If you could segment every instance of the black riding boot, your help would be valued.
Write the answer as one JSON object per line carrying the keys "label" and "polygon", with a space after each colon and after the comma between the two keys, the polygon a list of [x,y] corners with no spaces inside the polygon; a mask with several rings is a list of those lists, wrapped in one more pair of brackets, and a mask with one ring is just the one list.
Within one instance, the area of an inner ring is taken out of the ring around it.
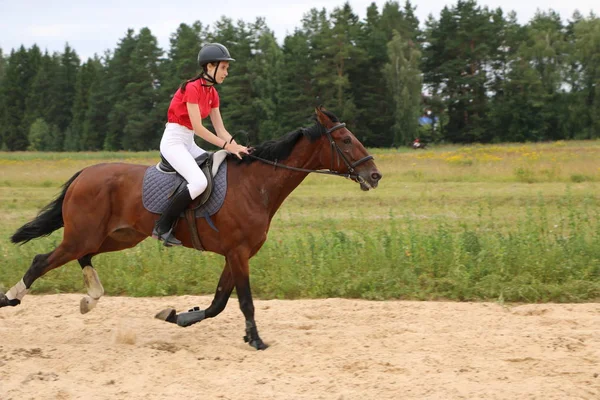
{"label": "black riding boot", "polygon": [[192,200],[187,185],[183,189],[175,194],[156,223],[152,235],[152,237],[163,241],[165,246],[179,246],[182,244],[172,233],[175,227],[181,213],[185,210]]}

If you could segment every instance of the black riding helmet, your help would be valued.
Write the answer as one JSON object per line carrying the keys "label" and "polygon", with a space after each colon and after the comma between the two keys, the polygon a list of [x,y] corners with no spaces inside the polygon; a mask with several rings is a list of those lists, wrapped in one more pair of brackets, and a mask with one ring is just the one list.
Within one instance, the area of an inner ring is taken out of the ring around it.
{"label": "black riding helmet", "polygon": [[[221,44],[217,43],[208,43],[203,46],[199,52],[198,57],[198,62],[199,66],[203,69],[205,78],[208,81],[214,84],[217,84],[216,79],[216,73],[218,68],[221,61],[236,61],[231,57],[227,48]],[[217,63],[217,67],[212,77],[208,75],[206,65],[209,63],[213,63],[215,62]]]}

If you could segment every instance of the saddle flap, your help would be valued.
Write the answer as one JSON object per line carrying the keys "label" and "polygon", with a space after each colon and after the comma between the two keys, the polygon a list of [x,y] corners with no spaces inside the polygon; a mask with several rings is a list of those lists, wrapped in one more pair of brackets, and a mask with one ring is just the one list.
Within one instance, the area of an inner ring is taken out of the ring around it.
{"label": "saddle flap", "polygon": [[200,196],[192,201],[191,208],[194,210],[206,203],[212,193],[213,185],[212,162],[212,158],[206,162],[201,165],[200,164],[200,168],[206,177],[207,179],[207,186]]}
{"label": "saddle flap", "polygon": [[215,153],[210,153],[210,156],[201,164],[197,162],[207,179],[207,187],[203,193],[198,198],[193,200],[191,204],[191,209],[196,210],[205,204],[209,199],[212,194],[214,185],[214,178],[218,171],[220,166],[226,159],[228,152],[224,150],[220,150]]}
{"label": "saddle flap", "polygon": [[220,166],[222,163],[226,158],[229,153],[225,150],[220,150],[213,154],[212,171],[213,178],[215,176],[216,176]]}

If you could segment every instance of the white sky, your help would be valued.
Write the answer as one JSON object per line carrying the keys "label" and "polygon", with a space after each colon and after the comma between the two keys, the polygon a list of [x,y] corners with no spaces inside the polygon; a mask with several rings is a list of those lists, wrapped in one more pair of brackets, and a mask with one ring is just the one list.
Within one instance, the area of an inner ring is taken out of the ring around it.
{"label": "white sky", "polygon": [[[0,0],[0,47],[6,55],[21,45],[28,48],[35,43],[43,50],[62,52],[67,41],[84,61],[95,53],[101,54],[107,49],[114,49],[129,27],[138,32],[141,27],[148,27],[157,38],[162,50],[168,50],[170,35],[174,33],[180,23],[192,23],[198,20],[205,24],[212,24],[224,15],[235,20],[254,21],[257,16],[265,17],[267,26],[274,31],[279,42],[296,27],[300,26],[302,16],[312,8],[325,8],[330,12],[336,7],[343,5],[344,0],[291,0],[287,1],[267,0],[211,0],[185,1],[153,0],[78,0]],[[494,8],[501,7],[505,12],[516,11],[520,24],[529,21],[538,8],[544,11],[551,9],[559,12],[564,21],[570,18],[576,9],[586,16],[592,11],[600,16],[600,0],[547,0],[543,2],[527,0],[479,0],[477,4]],[[413,0],[412,5],[417,4],[416,15],[422,23],[430,13],[438,20],[444,4],[452,6],[457,1]],[[364,18],[368,7],[372,0],[348,0],[355,13]],[[380,12],[386,0],[375,0]],[[404,0],[399,0],[400,5],[404,5]]]}

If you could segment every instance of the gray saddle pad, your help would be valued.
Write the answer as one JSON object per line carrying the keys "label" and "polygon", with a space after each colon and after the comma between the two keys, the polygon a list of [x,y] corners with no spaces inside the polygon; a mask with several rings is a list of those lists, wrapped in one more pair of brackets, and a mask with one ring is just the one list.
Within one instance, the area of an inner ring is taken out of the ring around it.
{"label": "gray saddle pad", "polygon": [[[180,175],[173,173],[165,173],[152,166],[147,169],[144,176],[142,194],[144,207],[149,211],[153,213],[160,214],[164,211],[170,199],[168,197],[184,180]],[[227,190],[227,163],[225,160],[219,167],[216,175],[213,180],[213,190],[207,202],[202,206],[196,210],[196,217],[202,217],[214,215],[222,206]]]}

